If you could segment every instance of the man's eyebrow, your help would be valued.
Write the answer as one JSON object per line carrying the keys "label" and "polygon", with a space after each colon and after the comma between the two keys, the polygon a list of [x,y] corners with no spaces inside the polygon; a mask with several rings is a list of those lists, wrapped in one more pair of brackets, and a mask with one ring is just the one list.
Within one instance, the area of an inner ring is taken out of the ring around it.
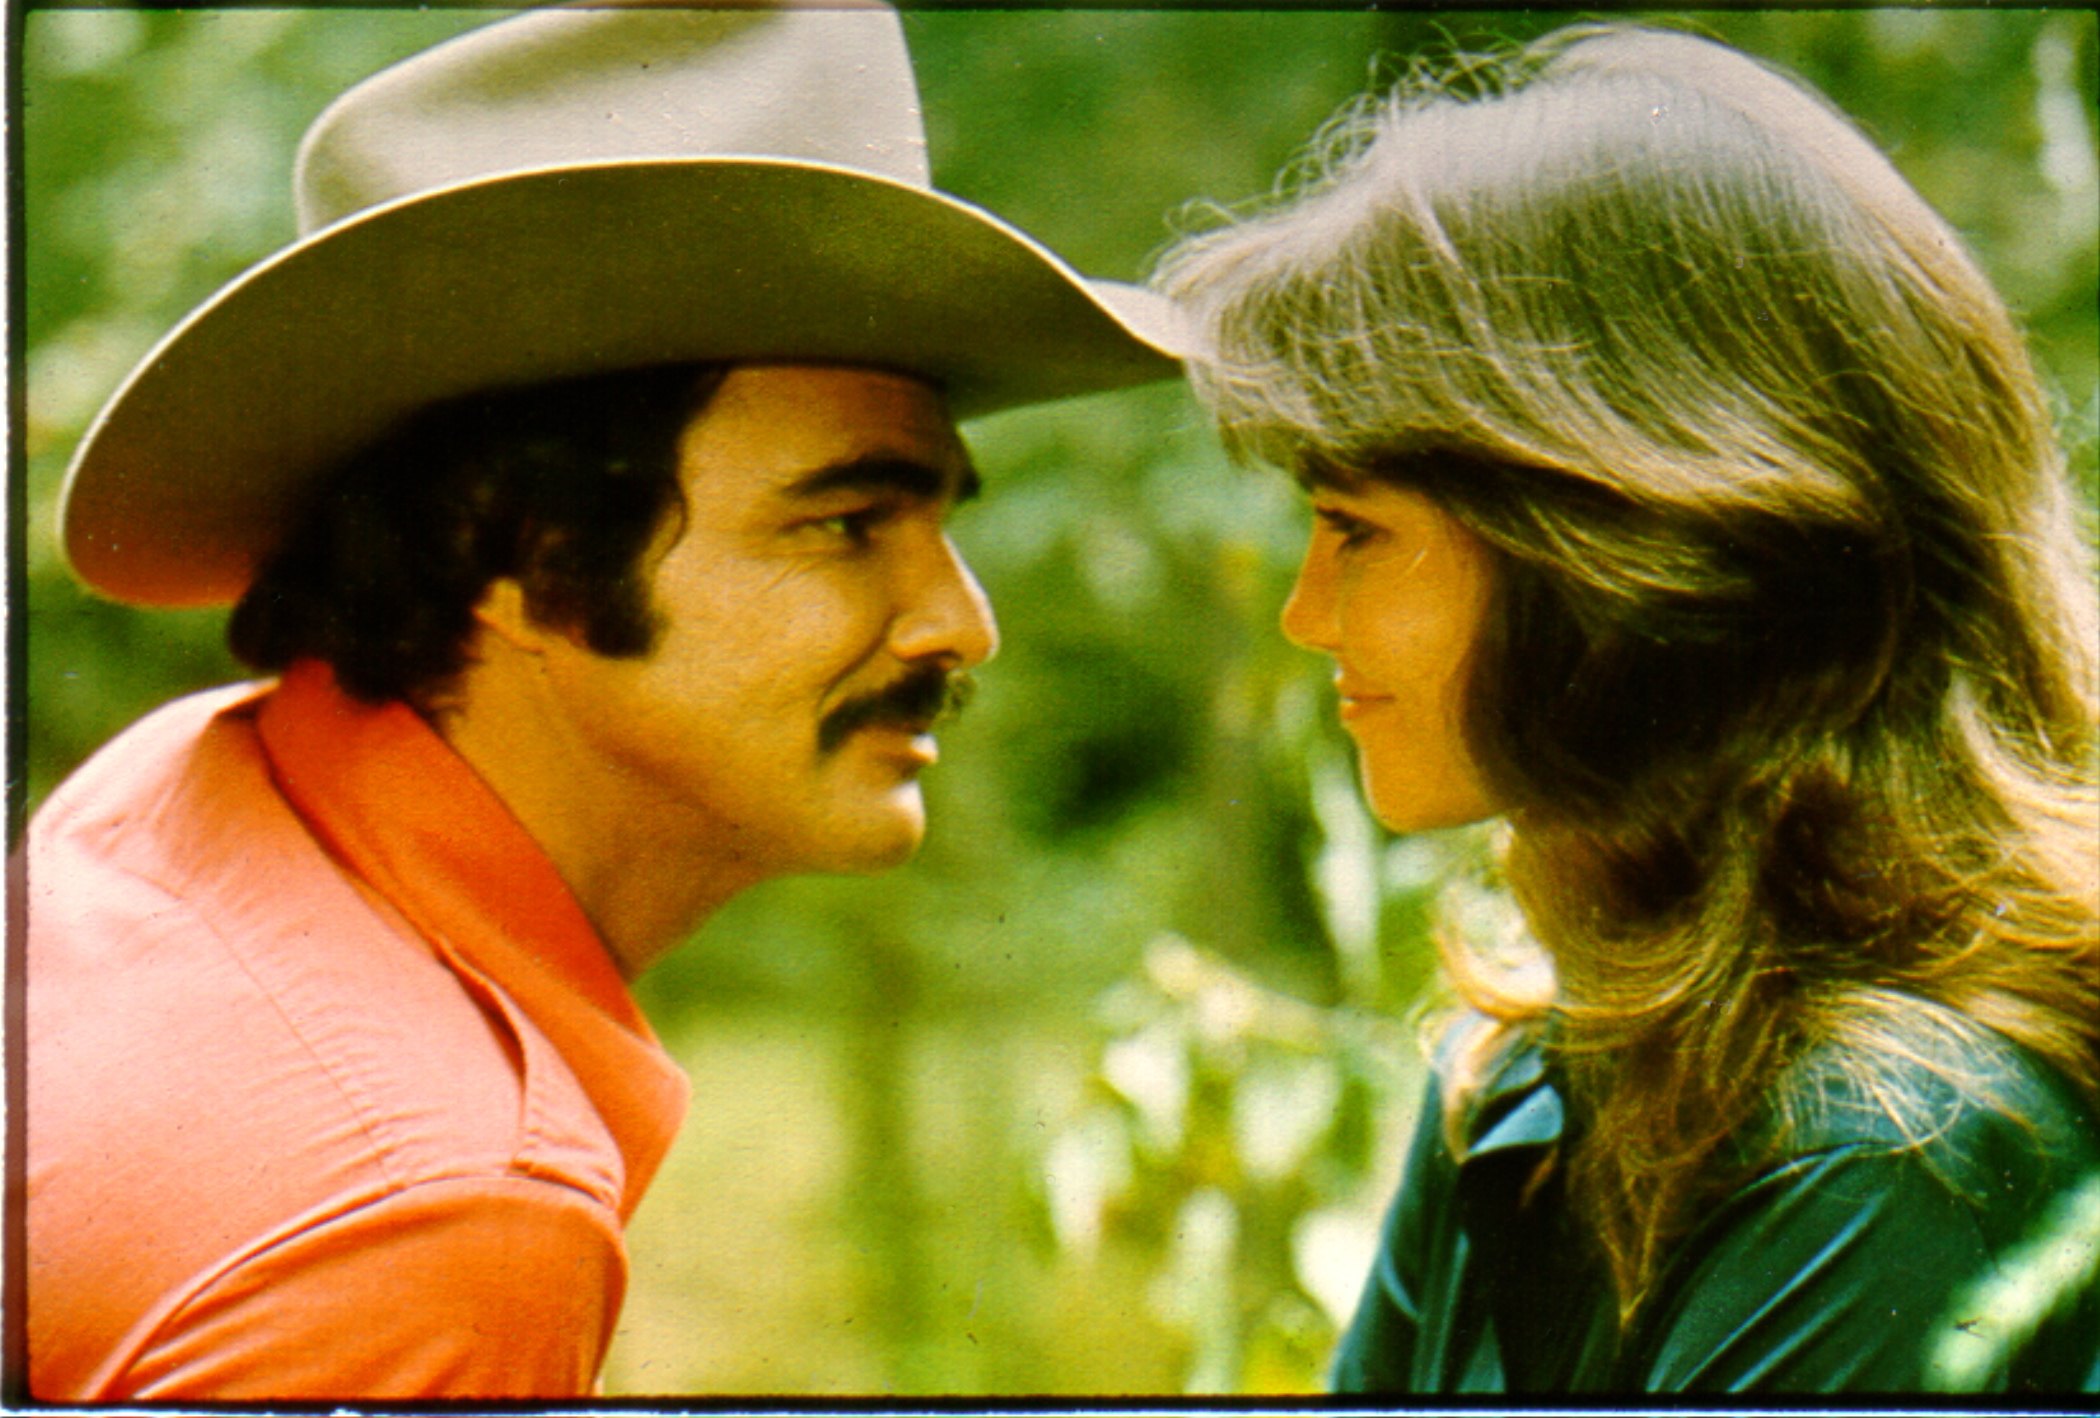
{"label": "man's eyebrow", "polygon": [[821,467],[796,480],[787,490],[791,497],[812,498],[843,490],[900,493],[913,498],[934,501],[949,498],[958,503],[970,500],[981,494],[982,480],[974,465],[964,462],[958,475],[915,459],[875,455]]}

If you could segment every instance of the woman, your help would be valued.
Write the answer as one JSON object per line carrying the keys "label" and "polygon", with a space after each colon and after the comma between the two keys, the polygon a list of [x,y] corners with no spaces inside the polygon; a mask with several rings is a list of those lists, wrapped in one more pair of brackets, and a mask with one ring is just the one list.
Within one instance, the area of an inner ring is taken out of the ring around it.
{"label": "woman", "polygon": [[2059,1391],[2100,1383],[2100,1295],[2060,1303],[2035,1333],[1975,1297],[2100,1163],[2095,607],[2090,554],[2037,381],[2006,309],[1952,232],[1843,117],[1785,77],[1725,47],[1673,32],[1589,27],[1360,108],[1330,131],[1320,175],[1278,208],[1183,242],[1160,275],[1211,341],[1193,376],[1234,449],[1290,469],[1308,489],[1317,523],[1283,628],[1331,658],[1373,812],[1401,832],[1500,817],[1508,826],[1502,871],[1536,946],[1528,962],[1450,941],[1445,965],[1466,1006],[1439,1049],[1440,1106],[1429,1111],[1335,1377],[1351,1390],[1918,1390],[1966,1339],[2010,1353],[1992,1383]]}

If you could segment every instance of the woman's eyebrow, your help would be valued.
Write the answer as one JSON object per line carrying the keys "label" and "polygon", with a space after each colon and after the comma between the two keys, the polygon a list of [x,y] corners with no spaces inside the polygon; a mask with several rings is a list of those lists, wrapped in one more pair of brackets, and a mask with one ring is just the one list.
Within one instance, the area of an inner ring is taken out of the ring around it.
{"label": "woman's eyebrow", "polygon": [[1364,481],[1362,475],[1328,458],[1306,456],[1295,460],[1291,473],[1293,479],[1304,492],[1311,494],[1323,491],[1350,492],[1360,488]]}

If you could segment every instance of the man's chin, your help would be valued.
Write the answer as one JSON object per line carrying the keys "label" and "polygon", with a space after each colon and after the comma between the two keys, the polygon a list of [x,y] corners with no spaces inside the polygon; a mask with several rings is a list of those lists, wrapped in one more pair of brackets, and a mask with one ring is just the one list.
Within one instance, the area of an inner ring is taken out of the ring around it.
{"label": "man's chin", "polygon": [[849,832],[842,832],[833,845],[835,861],[830,870],[843,874],[867,875],[879,873],[904,864],[914,856],[924,840],[928,820],[917,783],[901,785],[879,808],[873,810]]}

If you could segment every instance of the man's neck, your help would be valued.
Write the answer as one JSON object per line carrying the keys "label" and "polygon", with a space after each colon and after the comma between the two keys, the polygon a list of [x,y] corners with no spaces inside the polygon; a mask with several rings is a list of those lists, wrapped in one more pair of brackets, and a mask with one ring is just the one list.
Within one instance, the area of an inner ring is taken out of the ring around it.
{"label": "man's neck", "polygon": [[688,808],[666,799],[656,785],[605,763],[577,742],[576,729],[532,692],[529,678],[485,673],[486,663],[469,670],[457,700],[435,721],[434,728],[492,789],[550,859],[603,939],[624,978],[632,980],[699,929],[725,902],[768,874],[731,850],[705,850],[723,839]]}

